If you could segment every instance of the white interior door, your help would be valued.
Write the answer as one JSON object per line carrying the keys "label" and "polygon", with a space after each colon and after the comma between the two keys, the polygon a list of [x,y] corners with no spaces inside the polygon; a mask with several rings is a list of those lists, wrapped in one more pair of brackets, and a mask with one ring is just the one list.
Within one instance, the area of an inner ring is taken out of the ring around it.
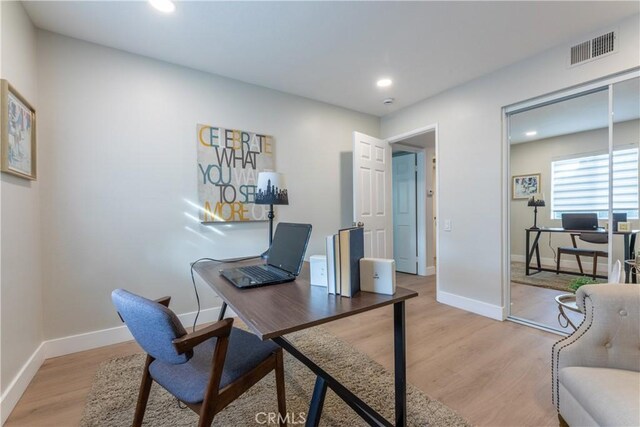
{"label": "white interior door", "polygon": [[399,155],[394,155],[392,159],[392,169],[393,217],[393,241],[394,255],[397,270],[405,273],[417,274],[418,263],[417,230],[417,196],[416,192],[417,182],[416,153],[407,153]]}
{"label": "white interior door", "polygon": [[392,181],[391,148],[387,142],[355,131],[353,137],[353,174],[354,222],[364,225],[365,257],[384,258],[393,258],[392,198],[391,189]]}

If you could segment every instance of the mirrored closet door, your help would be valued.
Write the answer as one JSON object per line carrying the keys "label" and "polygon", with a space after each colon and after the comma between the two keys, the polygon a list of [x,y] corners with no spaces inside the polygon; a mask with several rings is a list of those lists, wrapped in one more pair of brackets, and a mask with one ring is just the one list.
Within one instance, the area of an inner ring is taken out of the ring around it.
{"label": "mirrored closet door", "polygon": [[638,155],[640,106],[637,77],[616,83],[593,87],[582,93],[576,93],[513,110],[507,114],[508,128],[510,184],[509,214],[510,272],[510,317],[547,329],[569,333],[582,321],[582,315],[571,307],[574,290],[584,284],[631,280],[636,236],[634,230],[638,229]]}

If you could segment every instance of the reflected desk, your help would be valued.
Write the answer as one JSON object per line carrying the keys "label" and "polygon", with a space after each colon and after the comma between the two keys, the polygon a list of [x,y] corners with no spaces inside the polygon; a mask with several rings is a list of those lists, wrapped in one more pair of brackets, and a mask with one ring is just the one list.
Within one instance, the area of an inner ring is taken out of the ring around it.
{"label": "reflected desk", "polygon": [[[526,228],[526,234],[525,275],[531,275],[543,271],[552,272],[556,272],[556,269],[543,268],[541,264],[539,246],[539,240],[542,233],[562,233],[573,234],[588,233],[599,233],[606,234],[609,232],[603,229],[595,230],[573,230],[561,228]],[[628,260],[634,252],[636,237],[640,230],[624,231],[617,231],[612,234],[617,235],[622,235],[624,244],[624,259]],[[585,274],[579,272],[565,271],[560,271],[561,273],[581,276]],[[625,276],[628,281],[630,267],[625,262]],[[536,265],[532,266],[530,265],[535,253]],[[531,235],[533,232],[535,235],[531,243]],[[607,278],[607,276],[596,276],[602,278]]]}
{"label": "reflected desk", "polygon": [[329,295],[326,287],[310,286],[309,277],[309,266],[306,261],[299,277],[293,282],[248,289],[239,289],[223,278],[219,273],[221,269],[256,264],[255,260],[232,263],[202,262],[195,265],[194,269],[198,274],[246,324],[252,332],[263,340],[271,339],[314,372],[316,381],[305,425],[318,426],[327,387],[331,389],[361,417],[370,425],[381,426],[393,425],[295,347],[284,335],[342,318],[389,305],[394,306],[394,367],[395,389],[395,426],[406,426],[406,359],[405,336],[405,300],[418,296],[417,292],[397,286],[394,296],[362,292],[351,298]]}

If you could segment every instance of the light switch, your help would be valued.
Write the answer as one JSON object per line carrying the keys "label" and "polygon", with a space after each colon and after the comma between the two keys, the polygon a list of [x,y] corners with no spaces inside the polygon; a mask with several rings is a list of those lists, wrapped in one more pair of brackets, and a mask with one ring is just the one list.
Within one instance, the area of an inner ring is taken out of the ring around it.
{"label": "light switch", "polygon": [[444,222],[444,231],[450,231],[452,230],[452,226],[451,221],[450,219],[445,219]]}

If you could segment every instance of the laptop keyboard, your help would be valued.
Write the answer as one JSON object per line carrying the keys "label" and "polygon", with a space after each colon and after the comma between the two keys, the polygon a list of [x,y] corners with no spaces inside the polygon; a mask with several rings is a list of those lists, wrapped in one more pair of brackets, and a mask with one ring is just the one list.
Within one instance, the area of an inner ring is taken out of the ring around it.
{"label": "laptop keyboard", "polygon": [[244,267],[240,267],[239,270],[248,275],[257,281],[262,282],[272,280],[284,279],[292,276],[276,270],[267,270],[259,266],[246,266]]}

